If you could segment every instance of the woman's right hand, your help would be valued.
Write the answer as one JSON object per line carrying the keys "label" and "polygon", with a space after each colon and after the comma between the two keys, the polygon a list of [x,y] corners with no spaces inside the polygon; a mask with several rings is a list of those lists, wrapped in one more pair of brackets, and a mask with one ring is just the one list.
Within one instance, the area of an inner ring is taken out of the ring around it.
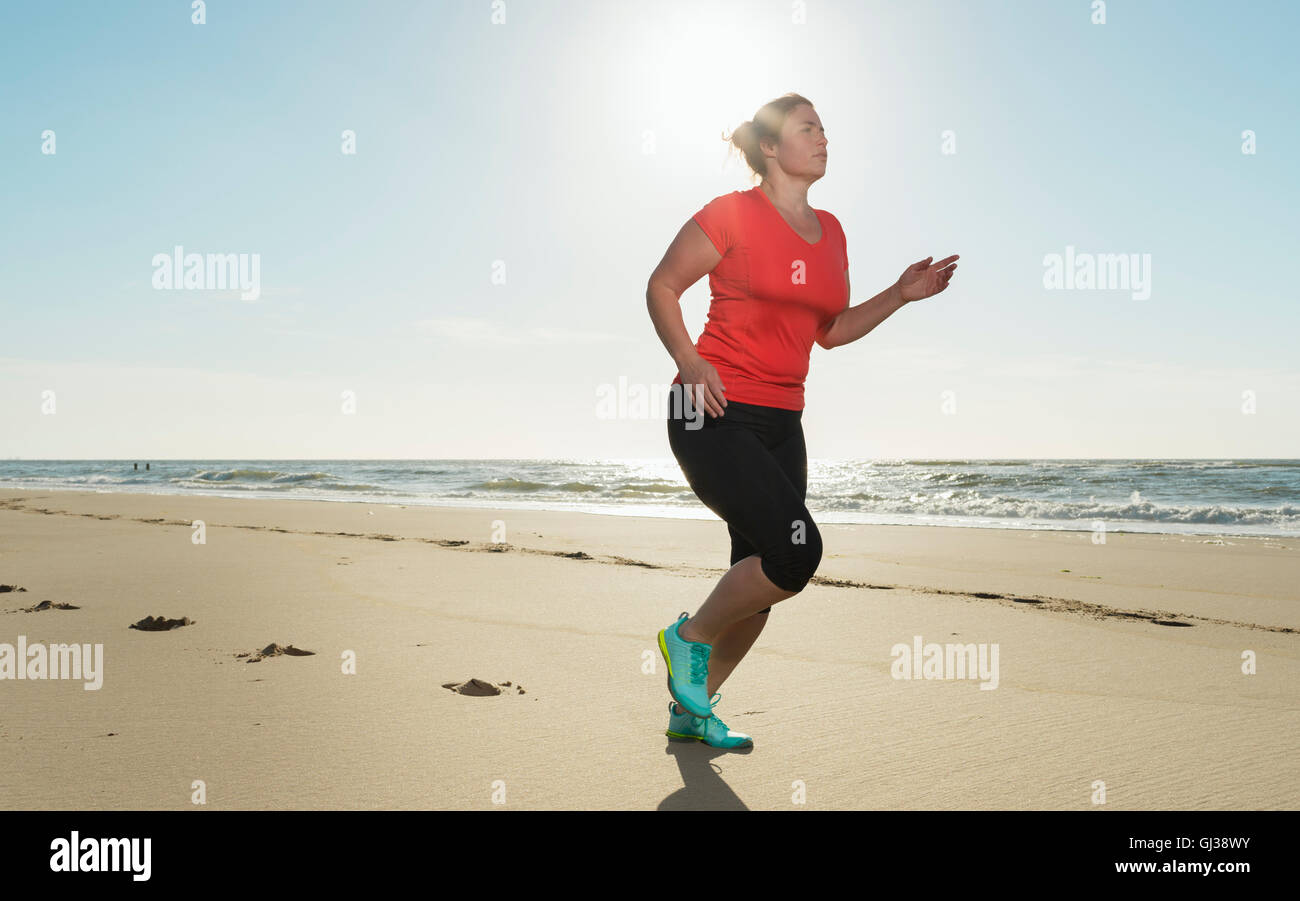
{"label": "woman's right hand", "polygon": [[695,409],[703,409],[715,418],[723,415],[726,404],[724,393],[725,389],[714,366],[700,356],[696,351],[692,350],[689,355],[679,363],[679,373],[684,389],[690,391]]}

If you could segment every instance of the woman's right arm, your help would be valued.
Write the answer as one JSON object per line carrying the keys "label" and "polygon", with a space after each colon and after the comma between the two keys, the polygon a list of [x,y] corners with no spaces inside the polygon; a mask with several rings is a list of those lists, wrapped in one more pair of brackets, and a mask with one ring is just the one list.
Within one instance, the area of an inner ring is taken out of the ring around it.
{"label": "woman's right arm", "polygon": [[685,223],[668,248],[663,258],[649,278],[647,289],[647,306],[657,334],[677,365],[684,386],[694,386],[695,406],[716,417],[722,415],[726,404],[725,389],[714,367],[699,355],[685,326],[680,303],[681,295],[716,266],[722,257],[697,223],[692,219]]}

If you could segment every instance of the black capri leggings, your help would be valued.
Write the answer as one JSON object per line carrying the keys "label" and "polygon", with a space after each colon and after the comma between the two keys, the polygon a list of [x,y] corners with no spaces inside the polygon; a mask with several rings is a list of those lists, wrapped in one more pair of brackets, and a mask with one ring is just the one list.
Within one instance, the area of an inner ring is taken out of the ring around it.
{"label": "black capri leggings", "polygon": [[701,501],[727,523],[732,543],[731,564],[758,553],[763,573],[779,588],[796,594],[806,586],[821,562],[822,537],[805,504],[807,481],[807,454],[801,423],[802,412],[728,400],[723,418],[712,417],[687,399],[683,417],[683,386],[674,383],[670,394],[667,425],[669,442],[685,478]]}

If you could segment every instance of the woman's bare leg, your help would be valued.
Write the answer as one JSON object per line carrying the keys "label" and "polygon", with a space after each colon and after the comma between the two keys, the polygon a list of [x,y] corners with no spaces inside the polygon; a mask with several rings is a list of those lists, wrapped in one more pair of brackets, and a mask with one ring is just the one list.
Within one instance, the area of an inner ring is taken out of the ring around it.
{"label": "woman's bare leg", "polygon": [[[685,640],[703,642],[712,645],[727,627],[753,616],[768,606],[793,596],[796,592],[788,592],[774,585],[761,570],[761,556],[751,555],[738,562],[725,573],[696,614],[678,629],[678,633]],[[716,646],[710,656],[710,671],[717,651]]]}
{"label": "woman's bare leg", "polygon": [[707,688],[710,699],[752,647],[767,622],[768,613],[756,613],[726,627],[714,639],[709,660],[709,670],[707,682]]}

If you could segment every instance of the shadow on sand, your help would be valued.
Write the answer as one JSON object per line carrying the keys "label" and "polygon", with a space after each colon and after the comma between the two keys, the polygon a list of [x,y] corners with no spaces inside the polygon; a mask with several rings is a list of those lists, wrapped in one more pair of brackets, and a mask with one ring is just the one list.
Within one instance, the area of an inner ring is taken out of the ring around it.
{"label": "shadow on sand", "polygon": [[664,752],[674,757],[681,773],[683,787],[664,798],[658,806],[658,810],[748,810],[747,805],[739,798],[722,777],[722,767],[714,763],[715,758],[724,758],[751,753],[753,748],[730,750],[713,748],[700,742],[669,742]]}

